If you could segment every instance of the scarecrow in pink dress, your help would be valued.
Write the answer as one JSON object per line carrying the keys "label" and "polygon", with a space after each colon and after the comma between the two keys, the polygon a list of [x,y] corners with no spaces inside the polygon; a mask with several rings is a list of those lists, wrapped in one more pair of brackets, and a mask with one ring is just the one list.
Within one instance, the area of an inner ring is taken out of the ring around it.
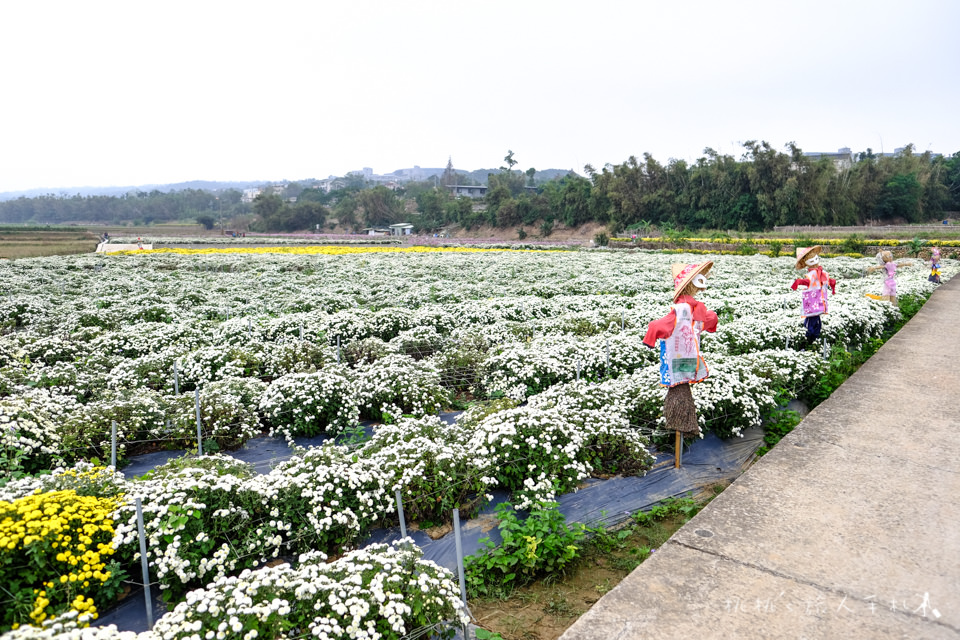
{"label": "scarecrow in pink dress", "polygon": [[897,304],[897,289],[895,275],[897,266],[890,251],[882,251],[877,254],[877,259],[881,269],[884,271],[885,277],[881,293],[881,299]]}
{"label": "scarecrow in pink dress", "polygon": [[643,343],[653,349],[660,339],[660,383],[668,388],[664,406],[664,413],[667,428],[676,431],[677,449],[676,466],[679,466],[679,457],[681,434],[699,435],[700,430],[690,386],[707,378],[709,371],[700,351],[700,336],[703,331],[716,332],[718,320],[716,313],[707,309],[704,304],[695,300],[694,296],[706,287],[706,276],[714,264],[710,261],[699,264],[673,264],[672,269],[675,290],[672,310],[666,316],[650,323]]}
{"label": "scarecrow in pink dress", "polygon": [[884,281],[880,295],[870,294],[866,294],[869,298],[890,302],[895,305],[897,304],[897,288],[895,274],[898,265],[894,262],[892,253],[889,251],[882,251],[875,255],[880,266],[871,267],[867,270],[869,274],[876,271],[884,271]]}
{"label": "scarecrow in pink dress", "polygon": [[821,316],[828,313],[828,295],[836,293],[836,280],[829,277],[820,264],[820,254],[823,248],[819,245],[811,247],[797,247],[796,252],[797,257],[795,269],[807,269],[806,278],[797,278],[790,287],[794,290],[800,289],[802,296],[802,308],[801,313],[806,331],[806,335],[808,346],[821,335],[822,325]]}

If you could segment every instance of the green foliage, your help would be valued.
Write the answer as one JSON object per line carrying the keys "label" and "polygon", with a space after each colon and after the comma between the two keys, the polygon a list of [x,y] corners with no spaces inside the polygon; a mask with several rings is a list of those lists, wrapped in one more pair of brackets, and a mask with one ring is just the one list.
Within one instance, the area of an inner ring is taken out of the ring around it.
{"label": "green foliage", "polygon": [[554,575],[563,571],[566,566],[579,555],[581,542],[585,535],[585,527],[577,522],[569,528],[556,502],[540,502],[522,522],[509,502],[497,506],[497,513],[502,543],[497,547],[486,538],[481,541],[487,546],[485,551],[466,558],[467,591],[473,595],[487,595],[504,594],[539,577]]}
{"label": "green foliage", "polygon": [[547,237],[552,234],[554,227],[554,222],[552,218],[543,220],[540,226],[540,232],[543,237]]}
{"label": "green foliage", "polygon": [[767,246],[769,246],[772,257],[779,257],[783,247],[783,243],[779,241],[773,241]]}
{"label": "green foliage", "polygon": [[399,222],[404,213],[404,207],[403,202],[394,191],[381,185],[370,189],[365,189],[357,193],[358,202],[364,211],[365,221],[368,226],[384,226]]}
{"label": "green foliage", "polygon": [[918,237],[915,237],[908,242],[909,249],[909,253],[915,257],[919,257],[921,251],[923,246],[927,241]]}
{"label": "green foliage", "polygon": [[845,237],[843,242],[840,246],[840,253],[852,253],[863,254],[866,248],[866,243],[863,235],[854,233]]}
{"label": "green foliage", "polygon": [[481,628],[475,628],[474,631],[475,638],[478,640],[503,640],[503,637],[498,633],[489,631],[485,629]]}
{"label": "green foliage", "polygon": [[196,218],[197,223],[203,226],[207,230],[212,230],[216,223],[216,219],[213,215],[204,214],[202,215],[198,215]]}
{"label": "green foliage", "polygon": [[[250,212],[250,205],[242,202],[243,193],[237,189],[220,190],[214,193],[200,189],[187,189],[165,192],[155,190],[120,196],[95,195],[91,196],[50,194],[34,198],[23,197],[8,201],[0,202],[0,219],[13,223],[36,222],[67,222],[80,221],[92,223],[126,224],[136,221],[143,223],[170,222],[177,221],[201,223],[199,216],[231,218]],[[48,228],[48,227],[17,227],[21,230]]]}
{"label": "green foliage", "polygon": [[766,417],[763,423],[764,435],[764,445],[757,450],[757,455],[763,455],[767,452],[802,421],[802,416],[796,411],[788,410],[784,408],[790,394],[784,390],[777,394],[778,399],[777,406]]}
{"label": "green foliage", "polygon": [[669,498],[656,505],[647,511],[634,513],[632,518],[635,523],[640,526],[646,526],[654,522],[668,518],[677,515],[682,515],[687,519],[692,518],[704,505],[689,497],[680,497],[678,498]]}
{"label": "green foliage", "polygon": [[605,232],[601,231],[594,235],[593,242],[598,246],[608,246],[609,240],[609,236]]}

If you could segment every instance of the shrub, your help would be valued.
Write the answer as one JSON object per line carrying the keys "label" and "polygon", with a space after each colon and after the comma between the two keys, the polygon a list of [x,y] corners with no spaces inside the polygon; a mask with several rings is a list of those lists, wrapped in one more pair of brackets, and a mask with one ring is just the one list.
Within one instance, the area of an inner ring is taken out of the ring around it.
{"label": "shrub", "polygon": [[516,587],[530,582],[539,576],[553,576],[560,572],[579,555],[580,544],[585,534],[584,524],[576,523],[569,528],[556,502],[538,502],[533,507],[527,518],[521,521],[513,507],[507,502],[497,506],[498,527],[502,541],[499,546],[493,545],[487,537],[481,541],[487,546],[485,551],[465,558],[466,579],[468,592],[473,595],[495,595],[508,593]]}
{"label": "shrub", "polygon": [[144,441],[163,438],[167,411],[166,403],[161,395],[151,389],[123,390],[106,392],[102,397],[77,409],[61,424],[62,445],[70,460],[95,457],[109,461],[111,450],[112,423],[117,422],[117,454],[118,462],[126,457],[141,452],[145,447]]}
{"label": "shrub", "polygon": [[449,403],[448,392],[441,386],[439,374],[435,367],[425,361],[417,362],[405,356],[389,355],[371,364],[362,364],[357,367],[355,387],[362,416],[377,421],[382,421],[385,413],[395,418],[404,413],[418,417],[435,413]]}
{"label": "shrub", "polygon": [[0,399],[0,471],[3,475],[15,473],[30,473],[49,468],[62,460],[62,440],[56,424],[44,408],[43,403],[31,398],[22,396]]}
{"label": "shrub", "polygon": [[[228,457],[216,455],[171,462],[136,483],[135,491],[141,495],[149,565],[167,601],[179,599],[188,591],[234,572],[266,562],[280,554],[286,537],[293,528],[292,522],[277,518],[266,519],[267,492],[264,483],[245,479],[249,476],[248,465]],[[124,560],[130,564],[139,558],[136,509],[130,502],[119,510],[116,534]]]}
{"label": "shrub", "polygon": [[299,435],[314,436],[323,433],[338,433],[357,424],[359,418],[358,399],[352,382],[345,374],[343,369],[330,368],[310,373],[291,373],[274,380],[265,391],[259,401],[260,410],[269,426],[271,435],[281,434],[290,437]]}
{"label": "shrub", "polygon": [[263,481],[265,486],[262,493],[270,499],[271,515],[285,522],[298,522],[300,529],[289,540],[290,550],[303,552],[313,550],[336,552],[353,544],[363,535],[367,534],[373,523],[396,511],[391,477],[381,469],[379,461],[360,457],[347,447],[327,444],[308,450],[304,455],[280,463]]}
{"label": "shrub", "polygon": [[313,635],[319,638],[374,637],[390,640],[415,637],[425,629],[431,628],[430,637],[453,638],[455,629],[437,623],[446,621],[459,626],[470,621],[459,598],[459,589],[453,575],[431,562],[422,559],[422,552],[407,539],[390,545],[374,544],[328,563],[323,553],[313,552],[300,556],[296,569],[287,564],[242,573],[238,577],[223,578],[188,595],[187,600],[157,622],[153,633],[169,640],[187,640],[197,637],[196,631],[223,629],[234,637],[255,638],[304,637]]}
{"label": "shrub", "polygon": [[118,592],[123,573],[112,559],[114,528],[113,514],[118,500],[78,495],[72,489],[54,492],[33,494],[10,502],[0,502],[0,583],[13,599],[0,612],[0,630],[7,631],[15,625],[30,624],[38,625],[67,611],[76,612],[81,625],[97,618],[99,609],[112,602]]}
{"label": "shrub", "polygon": [[862,254],[866,247],[865,238],[860,234],[850,234],[844,238],[840,246],[840,253],[851,253]]}
{"label": "shrub", "polygon": [[463,432],[444,423],[434,415],[417,419],[401,418],[396,425],[385,425],[377,429],[372,439],[363,446],[358,455],[374,460],[381,471],[391,475],[394,489],[400,489],[409,499],[405,501],[405,515],[415,522],[429,521],[434,523],[449,520],[452,508],[460,509],[462,517],[469,517],[485,490],[485,485],[480,479],[480,472],[473,463],[473,453],[467,448]]}

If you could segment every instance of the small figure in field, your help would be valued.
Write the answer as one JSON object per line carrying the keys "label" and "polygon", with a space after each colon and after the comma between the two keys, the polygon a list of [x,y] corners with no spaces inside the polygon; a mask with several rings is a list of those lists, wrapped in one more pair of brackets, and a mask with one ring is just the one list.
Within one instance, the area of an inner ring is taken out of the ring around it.
{"label": "small figure in field", "polygon": [[868,269],[868,273],[880,270],[884,271],[884,281],[880,296],[869,296],[873,298],[897,304],[897,289],[895,275],[897,266],[890,251],[880,251],[876,256],[879,266]]}
{"label": "small figure in field", "polygon": [[142,238],[140,237],[138,237],[137,242],[138,248],[139,250],[143,250],[144,246],[143,248]]}
{"label": "small figure in field", "polygon": [[928,278],[928,281],[933,282],[937,284],[941,284],[941,275],[940,271],[941,267],[940,260],[940,249],[936,246],[932,251],[930,260],[931,264],[931,272]]}
{"label": "small figure in field", "polygon": [[836,293],[836,280],[829,277],[820,264],[820,254],[823,248],[819,245],[811,247],[797,247],[796,252],[797,257],[795,269],[807,269],[806,278],[797,278],[790,287],[794,290],[800,289],[802,296],[802,305],[801,316],[804,320],[806,331],[807,344],[809,345],[821,335],[822,325],[821,316],[828,313],[828,295]]}
{"label": "small figure in field", "polygon": [[700,430],[690,386],[707,378],[710,373],[700,351],[700,336],[703,331],[716,332],[718,320],[716,313],[707,309],[703,303],[696,301],[694,296],[707,287],[706,276],[714,264],[710,261],[699,264],[672,264],[672,273],[675,288],[672,309],[666,316],[650,323],[643,342],[647,346],[652,348],[660,340],[660,384],[669,388],[663,405],[667,428],[675,431],[677,444],[675,466],[679,466],[681,434],[699,435]]}

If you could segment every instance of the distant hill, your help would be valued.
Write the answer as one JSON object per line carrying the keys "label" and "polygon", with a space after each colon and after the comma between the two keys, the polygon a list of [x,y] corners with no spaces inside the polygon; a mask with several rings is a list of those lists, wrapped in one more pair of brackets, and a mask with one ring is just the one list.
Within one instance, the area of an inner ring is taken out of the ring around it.
{"label": "distant hill", "polygon": [[148,193],[155,190],[165,193],[190,189],[196,189],[210,191],[253,188],[270,183],[266,181],[241,181],[223,182],[196,180],[186,182],[167,184],[148,184],[132,186],[120,186],[98,187],[39,188],[27,190],[0,192],[0,201],[11,200],[22,197],[31,198],[49,195],[68,197],[79,195],[84,197],[91,196],[119,196],[138,191]]}
{"label": "distant hill", "polygon": [[[122,186],[94,187],[90,186],[80,187],[39,188],[27,190],[0,192],[0,201],[14,200],[21,197],[32,198],[51,195],[58,197],[122,196],[129,193],[159,191],[165,193],[193,189],[213,192],[222,190],[254,188],[273,183],[270,181],[213,181],[196,180],[170,184],[149,184]],[[480,169],[471,171],[455,170],[458,175],[465,176],[472,183],[486,185],[488,173],[499,173],[500,169]],[[536,182],[545,182],[566,176],[571,170],[557,169],[550,169],[535,172]],[[419,171],[426,181],[436,176],[442,176],[445,168],[419,168]],[[286,182],[296,182],[303,186],[310,186],[318,180],[310,178],[301,180],[291,180]],[[399,169],[388,175],[402,176],[413,169]]]}

